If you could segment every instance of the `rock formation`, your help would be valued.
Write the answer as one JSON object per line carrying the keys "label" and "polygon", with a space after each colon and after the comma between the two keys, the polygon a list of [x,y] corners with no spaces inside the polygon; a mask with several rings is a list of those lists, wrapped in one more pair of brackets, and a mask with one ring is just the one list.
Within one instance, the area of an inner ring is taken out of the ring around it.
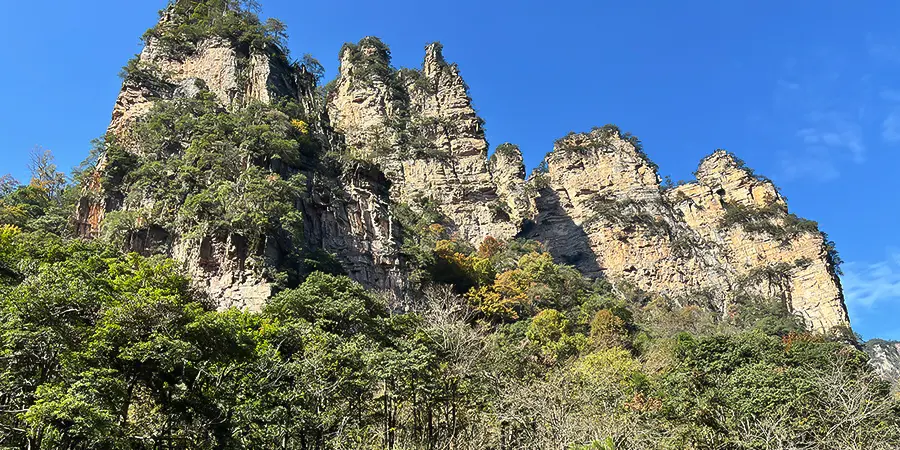
{"label": "rock formation", "polygon": [[[377,162],[392,183],[392,198],[399,202],[412,203],[421,198],[438,200],[453,229],[465,240],[477,244],[489,235],[504,240],[517,234],[517,226],[505,211],[505,202],[500,196],[488,162],[488,146],[480,119],[476,114],[458,69],[443,59],[440,43],[427,46],[422,70],[397,73],[389,70],[390,58],[385,46],[375,38],[365,38],[357,45],[348,45],[342,50],[340,72],[334,92],[329,96],[328,111],[335,129],[345,135],[349,149]],[[516,171],[521,162],[497,159],[496,164],[511,164]]]}
{"label": "rock formation", "polygon": [[[398,290],[403,283],[399,271],[398,240],[390,215],[390,206],[383,192],[388,183],[378,170],[329,170],[313,159],[296,168],[308,179],[308,196],[297,207],[304,215],[304,242],[286,242],[279,236],[267,236],[262,246],[250,248],[246,237],[233,233],[222,236],[188,237],[181,230],[154,225],[130,232],[124,239],[126,249],[144,253],[163,252],[183,263],[196,284],[223,308],[234,306],[256,310],[260,308],[273,293],[274,279],[248,264],[254,258],[262,259],[266,267],[273,268],[283,264],[291,251],[299,247],[314,249],[323,255],[336,255],[349,275],[371,288]],[[255,102],[266,104],[278,100],[291,100],[303,106],[305,116],[317,119],[309,124],[323,154],[335,147],[343,147],[342,139],[330,130],[315,89],[315,80],[301,67],[291,66],[280,49],[270,46],[263,51],[247,51],[220,37],[210,37],[200,42],[191,54],[174,56],[155,40],[151,38],[133,64],[140,72],[126,77],[115,105],[107,136],[132,153],[141,153],[131,130],[157,103],[198,96],[201,92],[211,92],[224,109],[236,110]],[[108,192],[98,180],[109,172],[105,155],[99,160],[96,180],[89,184],[76,212],[75,221],[79,235],[97,237],[108,212],[128,209],[120,192]],[[171,21],[171,8],[163,12],[159,27]]]}
{"label": "rock formation", "polygon": [[[573,265],[590,277],[602,277],[680,302],[699,303],[724,315],[746,298],[775,298],[817,330],[826,331],[849,324],[829,244],[812,224],[788,213],[785,201],[771,182],[755,175],[731,154],[718,150],[702,162],[694,182],[666,190],[636,139],[610,126],[561,138],[546,159],[546,167],[526,180],[521,152],[514,145],[503,144],[490,157],[483,128],[458,68],[443,59],[440,43],[427,46],[422,69],[392,69],[388,47],[373,37],[345,46],[340,53],[340,72],[324,102],[315,91],[315,80],[288,62],[278,48],[246,52],[225,39],[210,36],[187,57],[173,57],[151,39],[139,57],[140,66],[153,69],[159,77],[128,77],[118,98],[108,132],[131,149],[129,129],[157,103],[210,91],[225,110],[235,111],[254,103],[290,99],[302,105],[319,150],[293,169],[307,176],[307,196],[295,206],[304,214],[304,250],[334,254],[348,274],[368,287],[404,292],[405,278],[400,232],[391,210],[401,203],[415,207],[426,199],[436,204],[455,236],[476,245],[489,236],[502,240],[527,238],[539,241],[560,261]],[[135,251],[162,251],[183,262],[197,283],[223,306],[260,307],[272,293],[273,277],[248,269],[246,262],[254,256],[277,267],[298,244],[270,234],[262,245],[250,248],[240,235],[187,237],[175,229],[146,230]],[[97,235],[106,213],[128,207],[96,182],[80,204],[77,219],[82,235]],[[172,18],[163,13],[162,25]],[[341,160],[340,168],[327,161]]]}
{"label": "rock formation", "polygon": [[870,359],[869,363],[882,378],[896,385],[900,380],[900,342],[877,339],[873,339],[865,342],[865,351],[869,355]]}

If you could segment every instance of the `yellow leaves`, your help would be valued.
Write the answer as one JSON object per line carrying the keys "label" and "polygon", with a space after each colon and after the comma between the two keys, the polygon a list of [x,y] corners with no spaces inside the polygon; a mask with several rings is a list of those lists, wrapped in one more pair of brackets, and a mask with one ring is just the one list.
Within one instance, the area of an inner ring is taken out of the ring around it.
{"label": "yellow leaves", "polygon": [[435,253],[439,256],[448,259],[454,258],[456,254],[460,254],[457,251],[457,242],[450,240],[439,240],[435,245]]}
{"label": "yellow leaves", "polygon": [[495,273],[493,265],[490,260],[477,257],[470,257],[469,260],[471,263],[472,271],[476,280],[480,284],[489,284],[494,278]]}
{"label": "yellow leaves", "polygon": [[521,305],[517,299],[505,297],[499,293],[491,286],[484,286],[471,289],[466,295],[467,300],[479,311],[488,317],[503,320],[517,320],[519,317],[518,310]]}
{"label": "yellow leaves", "polygon": [[27,221],[30,215],[23,205],[10,205],[4,202],[0,202],[0,223],[5,223],[9,224],[16,223],[23,223]]}
{"label": "yellow leaves", "polygon": [[590,385],[599,386],[614,386],[625,387],[629,385],[634,376],[640,372],[641,367],[639,362],[633,358],[629,351],[616,347],[598,351],[582,357],[574,367],[573,371],[577,378]]}
{"label": "yellow leaves", "polygon": [[21,233],[21,229],[14,225],[5,224],[7,225],[0,225],[0,249],[4,248],[14,238]]}
{"label": "yellow leaves", "polygon": [[493,266],[489,260],[472,255],[468,255],[462,252],[461,246],[455,240],[439,240],[435,246],[435,255],[451,266],[453,270],[467,278],[476,285],[482,285],[491,283],[494,278],[494,270]]}
{"label": "yellow leaves", "polygon": [[302,120],[295,119],[291,121],[291,125],[299,132],[303,135],[309,135],[309,127],[308,123]]}
{"label": "yellow leaves", "polygon": [[494,281],[493,285],[473,288],[466,294],[467,299],[475,308],[489,318],[497,320],[518,320],[520,311],[529,303],[526,291],[522,287],[518,269],[500,274]]}
{"label": "yellow leaves", "polygon": [[545,309],[532,318],[531,324],[526,332],[526,336],[533,341],[542,344],[558,341],[566,334],[569,327],[569,321],[565,319],[564,315],[555,309]]}
{"label": "yellow leaves", "polygon": [[514,269],[500,274],[497,277],[494,284],[495,289],[502,294],[508,297],[517,298],[523,301],[527,298],[527,292],[532,284],[532,280],[525,273],[518,269]]}

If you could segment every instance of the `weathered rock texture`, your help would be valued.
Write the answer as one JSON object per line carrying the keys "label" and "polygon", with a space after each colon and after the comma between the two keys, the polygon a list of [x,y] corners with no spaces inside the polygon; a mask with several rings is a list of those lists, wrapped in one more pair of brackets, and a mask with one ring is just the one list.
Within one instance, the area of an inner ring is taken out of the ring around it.
{"label": "weathered rock texture", "polygon": [[[392,199],[397,202],[414,204],[420,199],[436,200],[453,228],[463,240],[478,243],[488,236],[503,239],[512,238],[518,231],[518,224],[512,221],[505,201],[500,196],[488,162],[488,147],[481,121],[476,114],[464,82],[455,66],[447,64],[442,55],[440,44],[428,45],[422,70],[399,73],[377,70],[390,65],[389,54],[375,38],[367,38],[355,46],[346,46],[341,55],[340,73],[334,92],[329,98],[328,111],[336,130],[346,135],[348,148],[359,157],[374,160],[381,166],[392,183]],[[495,170],[503,172],[505,164],[511,164],[517,170],[522,161],[497,160]]]}
{"label": "weathered rock texture", "polygon": [[[477,115],[457,67],[444,61],[439,44],[428,45],[421,70],[393,70],[387,47],[373,37],[342,49],[340,73],[323,105],[312,82],[275,51],[245,55],[222,39],[208,39],[191,56],[175,60],[150,42],[139,60],[162,74],[161,80],[130,79],[124,84],[114,111],[109,133],[127,142],[130,127],[157,102],[210,90],[224,107],[234,109],[287,96],[303,106],[321,148],[300,170],[308,177],[308,196],[298,207],[304,213],[305,249],[335,254],[349,275],[369,287],[401,292],[406,288],[399,230],[391,210],[401,203],[415,208],[426,199],[437,205],[458,238],[476,244],[489,236],[504,240],[522,237],[538,240],[560,261],[571,264],[590,277],[605,277],[678,302],[698,302],[727,316],[735,303],[747,297],[777,299],[821,332],[849,325],[841,288],[823,235],[787,212],[787,205],[771,181],[755,176],[731,155],[720,150],[701,162],[696,181],[671,189],[662,189],[655,165],[643,154],[638,141],[610,126],[561,138],[546,159],[546,170],[526,180],[521,151],[513,145],[501,145],[490,158],[481,119]],[[253,249],[238,235],[187,240],[175,230],[161,229],[128,238],[132,247],[145,252],[163,251],[183,262],[198,284],[223,306],[260,307],[272,293],[271,280],[246,267],[251,255],[277,266],[292,245],[273,235]],[[83,235],[95,235],[105,212],[123,207],[95,183],[79,208],[77,220]],[[328,159],[341,161],[340,168],[321,164]],[[750,212],[735,222],[735,211]]]}
{"label": "weathered rock texture", "polygon": [[[195,284],[223,308],[234,306],[254,310],[261,308],[273,293],[273,279],[258,267],[252,267],[251,260],[262,260],[264,267],[275,268],[283,265],[293,245],[336,256],[350,276],[369,287],[396,291],[402,288],[397,232],[392,222],[386,189],[388,182],[377,169],[366,171],[348,169],[343,172],[323,167],[317,159],[319,155],[312,155],[299,170],[307,176],[309,196],[298,208],[303,210],[305,243],[292,243],[279,236],[267,236],[260,245],[251,245],[245,237],[233,233],[196,238],[183,236],[180,229],[154,227],[123,237],[125,249],[146,253],[166,253],[182,263]],[[280,50],[273,48],[250,54],[241,53],[233,44],[220,38],[211,38],[199,43],[196,52],[184,57],[175,57],[151,40],[138,57],[138,66],[153,72],[153,77],[133,76],[126,78],[116,103],[107,136],[133,152],[140,152],[130,129],[158,102],[196,96],[203,91],[212,92],[223,107],[233,111],[255,102],[269,103],[277,99],[293,100],[304,108],[306,117],[317,119],[310,126],[324,154],[335,148],[343,148],[342,138],[332,132],[315,88],[315,80],[302,68],[290,67]],[[80,235],[96,237],[108,212],[125,208],[120,194],[103,191],[99,180],[107,165],[101,157],[95,182],[89,183],[74,218]],[[165,11],[160,24],[170,20]]]}
{"label": "weathered rock texture", "polygon": [[873,339],[865,343],[865,350],[870,358],[869,362],[878,374],[885,380],[895,384],[895,390],[900,379],[900,342],[894,341],[887,341],[879,339]]}
{"label": "weathered rock texture", "polygon": [[445,62],[436,43],[427,47],[422,71],[390,71],[389,54],[379,41],[369,38],[342,51],[340,75],[327,107],[336,130],[344,134],[355,156],[377,162],[392,182],[391,200],[413,204],[420,196],[436,201],[460,237],[476,244],[488,235],[505,240],[517,235],[542,241],[558,260],[578,267],[583,273],[627,282],[645,291],[685,301],[699,301],[728,315],[733,303],[747,297],[779,299],[817,330],[849,325],[840,286],[820,232],[807,230],[774,236],[736,224],[723,224],[728,205],[769,211],[761,220],[774,229],[789,228],[786,204],[772,183],[754,175],[726,152],[716,152],[702,162],[695,182],[664,192],[655,168],[632,139],[609,127],[562,138],[547,159],[547,172],[525,182],[520,151],[513,146],[504,146],[488,160],[485,136],[457,68]]}
{"label": "weathered rock texture", "polygon": [[779,228],[787,215],[785,202],[771,183],[755,177],[729,154],[720,150],[704,160],[697,173],[698,181],[665,192],[661,189],[655,168],[637,148],[613,130],[598,129],[586,135],[573,135],[559,141],[554,152],[547,157],[548,173],[531,180],[541,184],[535,223],[527,232],[527,236],[544,242],[557,257],[574,265],[589,274],[602,273],[612,279],[625,281],[645,291],[687,301],[705,301],[725,314],[738,294],[779,298],[817,330],[849,325],[839,283],[827,254],[821,234],[812,231],[778,238],[759,232],[748,232],[739,225],[722,226],[726,205],[740,205],[749,208],[766,208],[776,205],[779,212],[770,221]]}
{"label": "weathered rock texture", "polygon": [[[718,151],[702,162],[697,172],[697,182],[678,187],[669,193],[668,197],[692,230],[703,239],[719,247],[719,264],[733,272],[745,286],[767,295],[783,298],[792,309],[817,329],[829,329],[839,326],[850,326],[843,300],[842,290],[831,259],[827,253],[825,239],[821,233],[808,230],[791,231],[785,201],[771,181],[755,176],[731,155],[723,151]],[[781,213],[767,221],[787,232],[780,236],[762,232],[749,232],[742,225],[718,226],[725,215],[725,207],[737,205],[753,210],[769,210]]]}

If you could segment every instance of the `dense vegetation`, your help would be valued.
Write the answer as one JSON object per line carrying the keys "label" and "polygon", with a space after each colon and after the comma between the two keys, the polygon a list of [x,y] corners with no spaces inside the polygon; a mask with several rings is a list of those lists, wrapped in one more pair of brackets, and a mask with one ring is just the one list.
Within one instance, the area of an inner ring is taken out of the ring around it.
{"label": "dense vegetation", "polygon": [[[69,180],[55,166],[49,151],[34,151],[28,184],[0,177],[0,448],[59,449],[573,449],[887,449],[900,447],[900,411],[886,384],[875,378],[864,354],[845,339],[811,333],[776,299],[745,297],[724,314],[701,293],[676,300],[650,295],[628,286],[587,279],[572,267],[557,264],[538,242],[485,240],[476,248],[453,237],[436,207],[425,200],[394,208],[412,284],[411,295],[400,306],[350,280],[326,257],[302,270],[264,274],[285,281],[260,312],[215,308],[172,259],[130,253],[129,239],[157,227],[190,240],[239,235],[254,243],[276,237],[300,259],[318,252],[300,247],[302,201],[309,193],[300,169],[318,149],[310,137],[310,120],[295,104],[251,105],[228,112],[202,91],[196,96],[160,102],[131,131],[129,149],[112,137],[98,142],[92,159]],[[181,0],[171,10],[178,20],[150,32],[179,52],[192,52],[200,37],[214,35],[255,46],[272,43],[246,2]],[[106,217],[101,238],[90,241],[73,237],[71,215],[80,196],[94,192],[120,208]],[[599,198],[596,206],[612,220],[651,226],[636,207]],[[758,226],[757,220],[730,209],[731,224]],[[637,139],[608,126],[597,133],[627,139],[640,151]],[[796,223],[797,232],[811,231],[807,223]]]}
{"label": "dense vegetation", "polygon": [[146,32],[143,38],[145,42],[155,41],[172,56],[177,57],[189,56],[198,50],[198,45],[211,36],[227,40],[248,55],[251,51],[265,51],[271,46],[277,46],[282,53],[286,53],[286,26],[274,18],[262,24],[255,12],[260,8],[255,0],[172,0],[166,12],[167,19]]}
{"label": "dense vegetation", "polygon": [[295,288],[280,291],[260,313],[215,310],[168,259],[124,253],[104,244],[59,236],[66,223],[53,220],[55,208],[66,207],[66,187],[48,157],[36,154],[43,164],[27,187],[6,183],[0,203],[4,211],[28,211],[3,216],[0,245],[0,447],[56,449],[133,448],[564,448],[576,449],[651,448],[746,449],[837,448],[892,449],[899,443],[897,406],[886,385],[874,377],[862,352],[847,344],[807,332],[781,308],[742,307],[726,318],[686,300],[668,301],[622,287],[615,294],[606,282],[585,280],[575,269],[555,264],[537,243],[487,240],[475,250],[449,236],[436,213],[413,214],[406,222],[405,252],[420,266],[422,291],[409,312],[395,313],[377,293],[367,291],[345,277],[314,272]]}

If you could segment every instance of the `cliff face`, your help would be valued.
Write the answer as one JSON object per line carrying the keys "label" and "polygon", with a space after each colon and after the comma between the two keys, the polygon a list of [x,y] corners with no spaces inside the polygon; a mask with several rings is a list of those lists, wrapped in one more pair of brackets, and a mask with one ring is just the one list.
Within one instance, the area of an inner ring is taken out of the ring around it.
{"label": "cliff face", "polygon": [[[375,38],[366,38],[357,45],[346,46],[341,55],[340,74],[334,91],[328,100],[328,111],[335,129],[345,135],[350,152],[377,162],[392,183],[391,198],[397,202],[414,204],[419,199],[436,200],[453,229],[462,239],[478,244],[487,236],[503,239],[512,238],[519,229],[507,212],[506,202],[500,196],[487,157],[488,144],[485,139],[481,120],[477,117],[458,69],[444,61],[439,44],[428,45],[422,70],[397,73],[382,70],[390,65],[389,54]],[[506,163],[515,166],[520,162],[497,159],[495,171],[502,172]]]}
{"label": "cliff face", "polygon": [[[482,125],[457,67],[444,61],[439,44],[428,45],[421,70],[393,70],[388,48],[374,37],[342,49],[340,74],[325,101],[316,93],[314,80],[304,69],[289,65],[281,50],[247,51],[222,38],[211,37],[199,43],[191,54],[174,57],[151,39],[139,57],[140,66],[152,69],[154,77],[127,77],[114,109],[108,134],[136,157],[143,157],[132,130],[157,104],[210,93],[225,113],[235,114],[254,104],[269,104],[286,99],[298,104],[314,148],[295,163],[270,163],[266,168],[281,177],[305,175],[305,195],[293,205],[303,216],[302,242],[269,231],[259,243],[235,232],[197,235],[172,226],[142,223],[125,238],[126,247],[146,253],[163,252],[183,262],[195,281],[221,305],[257,309],[272,295],[276,270],[301,270],[294,254],[299,250],[333,255],[348,274],[368,287],[403,293],[406,288],[400,231],[392,210],[402,203],[417,208],[425,199],[436,205],[457,237],[476,245],[489,236],[502,240],[524,237],[541,241],[558,261],[573,265],[592,278],[600,276],[684,303],[698,303],[726,315],[747,298],[777,299],[819,331],[849,324],[826,239],[809,223],[789,214],[784,200],[770,181],[754,175],[730,154],[720,151],[702,161],[695,182],[669,189],[661,188],[655,165],[642,152],[639,142],[611,126],[561,138],[546,159],[546,170],[526,180],[521,151],[512,144],[500,145],[490,157]],[[101,158],[97,181],[89,186],[76,217],[82,235],[97,236],[109,212],[130,210],[136,202],[124,200],[126,188],[112,191],[99,180],[112,171]],[[137,204],[154,204],[149,196]]]}
{"label": "cliff face", "polygon": [[[667,196],[690,229],[702,239],[718,247],[717,263],[729,271],[742,288],[754,293],[783,299],[793,312],[799,314],[816,329],[829,329],[839,326],[850,326],[839,281],[824,237],[813,225],[787,213],[787,204],[771,181],[755,176],[732,156],[722,151],[718,151],[703,161],[697,172],[697,181],[674,189]],[[750,216],[742,218],[741,212]]]}
{"label": "cliff face", "polygon": [[[261,308],[272,294],[275,284],[274,273],[279,270],[313,270],[296,261],[297,249],[315,249],[316,257],[336,257],[345,272],[368,287],[398,291],[402,287],[397,232],[390,219],[390,206],[384,193],[389,183],[378,170],[336,169],[320,160],[321,156],[337,148],[343,148],[343,138],[332,131],[315,88],[315,80],[304,67],[290,66],[280,50],[271,46],[262,51],[248,51],[223,38],[211,37],[197,44],[195,51],[187,55],[175,55],[151,38],[133,65],[142,69],[126,77],[114,108],[107,138],[138,159],[144,158],[140,137],[134,134],[135,126],[146,118],[155,105],[212,94],[225,114],[237,112],[251,105],[287,101],[299,104],[311,140],[318,149],[293,165],[277,164],[268,168],[275,176],[286,177],[298,173],[305,176],[307,194],[293,206],[303,214],[303,237],[300,243],[276,232],[267,233],[260,242],[238,232],[210,232],[199,237],[173,224],[158,224],[144,217],[119,240],[126,250],[144,253],[164,253],[183,263],[195,284],[222,308],[234,306],[254,310]],[[115,171],[106,154],[98,162],[97,176],[88,186],[74,217],[79,234],[88,237],[99,236],[108,213],[139,210],[158,201],[151,194],[134,201],[127,185],[110,190],[99,181]],[[172,20],[169,10],[163,12],[159,27]],[[178,154],[191,146],[192,142],[178,142]]]}
{"label": "cliff face", "polygon": [[[839,283],[821,234],[812,229],[794,230],[785,202],[771,182],[756,177],[729,154],[720,150],[703,160],[697,172],[697,181],[668,190],[661,189],[655,168],[638,149],[615,130],[598,129],[587,134],[570,136],[560,140],[548,158],[548,173],[530,181],[542,184],[537,200],[538,210],[534,224],[525,235],[544,242],[559,259],[579,267],[583,272],[626,281],[642,290],[689,302],[703,302],[727,315],[735,303],[748,298],[777,298],[815,329],[824,330],[849,324]],[[729,222],[735,209],[746,214],[747,223]]]}
{"label": "cliff face", "polygon": [[865,342],[865,351],[869,355],[870,359],[869,363],[882,378],[894,384],[896,388],[898,382],[900,382],[900,342],[876,339]]}
{"label": "cliff face", "polygon": [[728,315],[735,304],[751,299],[777,299],[817,330],[849,325],[840,287],[822,235],[812,228],[797,228],[784,200],[770,181],[755,176],[729,153],[719,151],[702,161],[695,182],[669,190],[662,189],[655,165],[648,160],[634,140],[609,127],[582,134],[574,134],[559,140],[547,159],[547,172],[525,180],[519,149],[505,144],[488,159],[484,134],[457,68],[445,62],[437,45],[428,45],[422,71],[389,71],[389,54],[378,40],[368,38],[342,51],[340,76],[327,104],[335,129],[347,136],[348,146],[360,156],[375,161],[392,182],[391,200],[411,204],[421,196],[436,201],[460,237],[476,244],[488,235],[500,239],[524,237],[541,241],[558,260],[575,266],[588,276],[602,276],[684,302],[698,302]]}

